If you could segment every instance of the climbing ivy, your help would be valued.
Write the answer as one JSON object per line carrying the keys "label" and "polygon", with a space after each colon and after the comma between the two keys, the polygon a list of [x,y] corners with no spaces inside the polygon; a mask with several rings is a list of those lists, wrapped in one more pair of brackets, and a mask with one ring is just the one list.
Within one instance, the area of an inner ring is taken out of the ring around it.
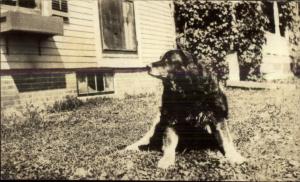
{"label": "climbing ivy", "polygon": [[300,75],[300,2],[298,2],[299,4],[299,10],[297,13],[295,6],[296,8],[296,3],[289,3],[290,8],[288,8],[294,10],[290,12],[289,16],[291,17],[291,22],[293,22],[289,25],[290,31],[291,32],[289,36],[290,45],[290,49],[291,53],[290,56],[292,60],[292,65],[291,63],[292,69],[292,70],[296,75]]}
{"label": "climbing ivy", "polygon": [[[259,69],[262,62],[262,48],[266,40],[265,35],[265,30],[270,22],[263,10],[264,3],[261,1],[212,1],[190,0],[175,0],[175,15],[179,46],[189,51],[221,80],[227,80],[229,72],[225,57],[228,53],[234,51],[238,53],[239,66],[246,69],[246,77],[243,79],[252,80],[256,80],[261,77]],[[291,28],[293,21],[292,7],[291,2],[278,2],[280,13],[281,27],[286,27]]]}

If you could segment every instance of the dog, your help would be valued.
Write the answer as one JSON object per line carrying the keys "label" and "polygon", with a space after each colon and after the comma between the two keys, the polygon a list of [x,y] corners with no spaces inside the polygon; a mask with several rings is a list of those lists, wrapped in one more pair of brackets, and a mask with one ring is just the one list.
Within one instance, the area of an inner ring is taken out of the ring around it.
{"label": "dog", "polygon": [[229,161],[242,164],[245,160],[235,148],[229,130],[227,122],[228,116],[228,105],[226,96],[222,90],[215,76],[206,70],[204,66],[194,58],[191,54],[186,51],[180,50],[170,50],[163,55],[160,61],[155,62],[148,66],[148,74],[162,80],[163,86],[162,103],[160,108],[160,112],[155,119],[149,131],[139,140],[133,144],[126,147],[125,150],[139,150],[141,146],[149,144],[151,139],[155,134],[160,133],[162,140],[162,146],[163,156],[158,163],[158,167],[165,169],[175,164],[175,151],[181,136],[189,132],[189,129],[200,127],[206,128],[208,132],[213,134],[222,152]]}

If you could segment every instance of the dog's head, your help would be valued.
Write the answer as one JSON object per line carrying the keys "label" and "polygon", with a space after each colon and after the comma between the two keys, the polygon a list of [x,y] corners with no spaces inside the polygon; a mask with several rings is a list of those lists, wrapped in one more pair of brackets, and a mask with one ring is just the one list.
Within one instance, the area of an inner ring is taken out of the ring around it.
{"label": "dog's head", "polygon": [[158,78],[162,79],[166,78],[171,74],[178,73],[186,71],[187,67],[190,63],[194,63],[193,57],[187,52],[180,50],[171,50],[167,52],[166,52],[159,61],[153,63],[148,66],[147,66],[149,74]]}

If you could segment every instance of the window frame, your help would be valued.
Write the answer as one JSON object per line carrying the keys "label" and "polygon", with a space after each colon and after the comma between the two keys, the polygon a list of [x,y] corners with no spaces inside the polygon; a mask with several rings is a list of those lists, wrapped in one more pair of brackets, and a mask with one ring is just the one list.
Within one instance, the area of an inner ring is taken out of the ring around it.
{"label": "window frame", "polygon": [[[68,7],[68,11],[66,12],[58,10],[53,9],[52,5],[53,1],[54,0],[51,0],[50,3],[51,14],[52,16],[56,16],[66,18],[69,18],[69,5],[68,0],[66,0],[67,5]],[[62,0],[58,0],[60,4],[61,7]],[[64,18],[64,20],[65,22],[68,22],[68,20],[66,21],[65,20]]]}
{"label": "window frame", "polygon": [[[2,6],[4,10],[5,9],[9,11],[15,11],[23,13],[39,15],[48,16],[56,16],[64,18],[69,18],[69,9],[68,7],[68,12],[65,12],[57,10],[52,9],[52,1],[54,0],[35,0],[37,4],[37,7],[33,8],[19,7],[21,6],[15,5],[17,6],[11,5],[1,4],[1,8]],[[66,0],[67,4],[70,1]],[[20,0],[16,0],[18,1]]]}
{"label": "window frame", "polygon": [[[111,94],[115,93],[114,73],[115,72],[111,71],[77,71],[76,74],[76,80],[77,90],[77,94],[79,97],[84,96],[89,96],[100,95]],[[90,92],[89,93],[88,88],[86,93],[80,93],[79,88],[79,78],[80,76],[84,76],[85,78],[85,83],[89,84],[88,83],[88,76],[93,75],[95,82],[96,87],[98,88],[97,81],[97,76],[100,74],[102,74],[103,84],[104,90],[102,91]],[[111,74],[112,80],[112,90],[105,90],[105,83],[104,78],[105,80],[105,74]]]}
{"label": "window frame", "polygon": [[[101,1],[103,0],[98,0],[98,8],[100,29],[101,41],[100,40],[101,44],[102,52],[105,53],[118,53],[133,54],[137,54],[138,52],[138,42],[137,31],[136,16],[135,9],[134,0],[119,0],[122,1],[122,18],[124,18],[123,13],[123,2],[127,2],[132,3],[133,7],[134,28],[134,37],[135,35],[134,41],[135,45],[135,49],[131,49],[125,48],[126,49],[119,48],[117,49],[105,48],[104,44],[105,44],[104,40],[103,21],[102,12],[102,8]],[[124,27],[124,22],[123,25]],[[126,34],[125,35],[126,37]],[[126,40],[125,41],[126,43]]]}
{"label": "window frame", "polygon": [[300,16],[300,3],[299,1],[297,5],[298,5],[297,9],[298,7],[298,16]]}
{"label": "window frame", "polygon": [[[1,4],[2,8],[10,11],[15,11],[23,13],[34,14],[41,15],[42,13],[42,2],[43,4],[42,0],[35,0],[35,1],[37,5],[35,8],[22,7],[18,5],[18,2],[17,5],[13,5]],[[15,1],[20,1],[18,0],[17,0]]]}

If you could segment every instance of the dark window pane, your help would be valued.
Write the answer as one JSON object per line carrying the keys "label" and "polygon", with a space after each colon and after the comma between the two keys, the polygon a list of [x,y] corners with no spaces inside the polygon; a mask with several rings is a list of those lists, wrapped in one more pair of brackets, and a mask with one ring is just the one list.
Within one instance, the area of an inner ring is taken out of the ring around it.
{"label": "dark window pane", "polygon": [[58,0],[52,0],[52,9],[54,10],[58,10],[59,12],[60,8],[60,1]]}
{"label": "dark window pane", "polygon": [[266,28],[266,30],[272,33],[275,33],[275,26],[274,17],[273,2],[264,2],[263,11],[268,18],[269,20],[269,22]]}
{"label": "dark window pane", "polygon": [[68,5],[67,0],[52,0],[52,9],[55,10],[64,12],[68,12]]}
{"label": "dark window pane", "polygon": [[66,12],[68,12],[68,5],[67,0],[61,0],[61,11]]}
{"label": "dark window pane", "polygon": [[41,90],[58,89],[66,88],[66,81],[65,74],[61,73],[40,73],[38,74],[32,74],[16,75],[12,76],[13,79],[17,88],[18,88],[19,92],[37,91]]}
{"label": "dark window pane", "polygon": [[[280,26],[279,24],[280,31],[280,35],[284,37],[285,35],[285,31],[287,27],[287,23],[285,22],[283,17],[279,16]],[[284,2],[278,2],[278,8],[279,14],[282,14],[284,10],[281,8],[288,3]]]}
{"label": "dark window pane", "polygon": [[88,91],[89,93],[93,93],[97,92],[95,79],[95,75],[93,74],[88,74],[87,77],[88,87]]}
{"label": "dark window pane", "polygon": [[96,79],[97,77],[97,85],[98,89],[97,87],[98,91],[104,91],[104,85],[103,78],[103,74],[97,74]]}
{"label": "dark window pane", "polygon": [[11,5],[12,6],[16,6],[17,2],[17,0],[0,0],[0,4]]}
{"label": "dark window pane", "polygon": [[103,46],[104,50],[123,50],[126,48],[125,41],[123,18],[122,1],[120,0],[101,0],[101,10],[103,38]]}
{"label": "dark window pane", "polygon": [[19,0],[19,6],[22,7],[31,8],[35,8],[36,7],[36,3],[35,0]]}
{"label": "dark window pane", "polygon": [[78,93],[82,95],[87,95],[91,94],[91,95],[108,91],[112,91],[114,90],[113,81],[113,73],[102,73],[91,71],[93,72],[81,72],[77,73]]}

